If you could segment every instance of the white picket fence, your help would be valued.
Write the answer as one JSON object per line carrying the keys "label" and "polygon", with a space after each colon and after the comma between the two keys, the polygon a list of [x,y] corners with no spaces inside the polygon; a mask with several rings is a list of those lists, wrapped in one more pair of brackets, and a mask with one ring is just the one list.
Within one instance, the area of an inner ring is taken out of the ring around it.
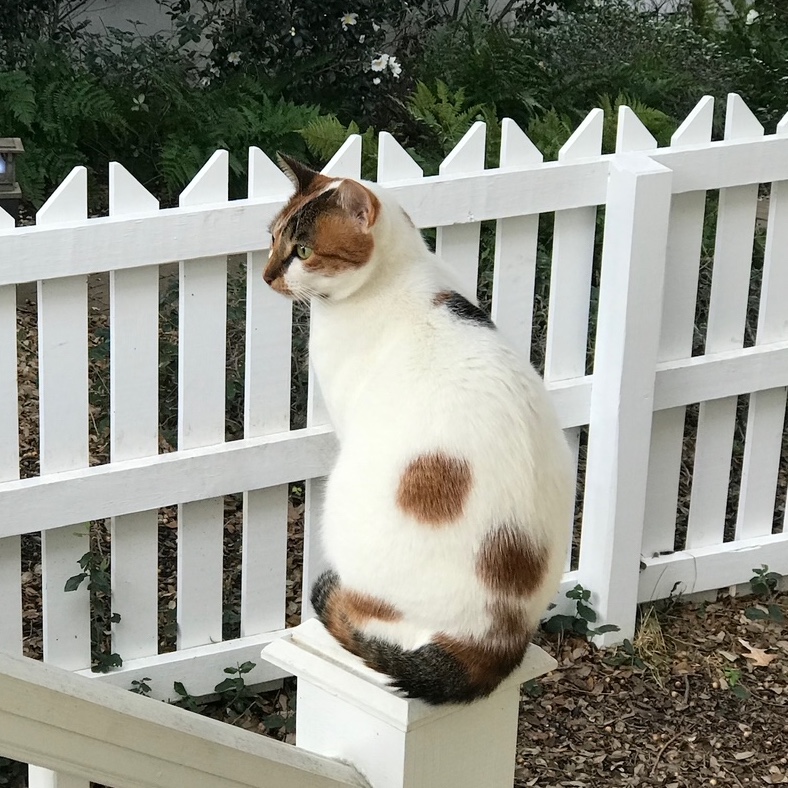
{"label": "white picket fence", "polygon": [[[260,149],[250,149],[248,199],[228,201],[228,154],[218,150],[183,193],[178,208],[165,209],[117,163],[110,169],[110,216],[87,219],[87,171],[77,167],[36,215],[36,226],[18,228],[0,213],[0,600],[0,651],[22,653],[20,535],[41,531],[45,661],[122,689],[147,676],[156,698],[171,698],[173,681],[182,681],[193,694],[210,693],[227,665],[253,660],[253,683],[280,678],[289,668],[260,660],[260,650],[284,634],[288,482],[307,479],[303,582],[306,589],[323,566],[316,534],[322,479],[331,467],[336,444],[312,381],[307,428],[289,430],[292,305],[265,287],[260,275],[269,238],[265,228],[291,192],[290,183]],[[724,140],[711,142],[713,99],[705,97],[662,149],[629,108],[620,109],[616,155],[601,155],[603,112],[592,111],[550,164],[513,122],[504,121],[500,168],[484,169],[485,126],[477,122],[430,178],[385,131],[379,139],[378,181],[393,192],[420,228],[437,228],[437,250],[456,266],[468,291],[476,292],[481,221],[496,222],[492,312],[499,329],[520,352],[530,354],[539,216],[555,213],[550,282],[545,377],[576,456],[585,426],[588,436],[578,567],[566,573],[559,598],[578,582],[590,590],[601,620],[621,627],[598,640],[606,644],[633,635],[637,603],[746,582],[761,563],[788,575],[788,530],[773,531],[788,379],[788,118],[769,136],[737,95],[729,96]],[[122,614],[111,635],[124,666],[103,676],[90,673],[89,593],[62,591],[86,548],[83,523],[111,517],[113,610]],[[111,462],[88,468],[87,275],[110,272]],[[19,479],[16,285],[38,281],[40,477]],[[158,375],[159,265],[179,261],[178,451],[158,454]],[[228,254],[247,254],[244,440],[225,442],[225,357]],[[157,637],[157,509],[178,504],[177,608],[178,651],[159,655]],[[223,497],[243,492],[243,529],[241,638],[222,641]],[[707,191],[720,190],[705,354],[691,355]],[[756,345],[743,348],[759,184],[772,184]],[[685,550],[673,552],[686,408],[700,402]],[[723,541],[738,396],[750,394],[735,540]],[[585,374],[598,207],[606,209],[592,374]],[[324,170],[334,176],[359,176],[361,138],[351,137]],[[43,772],[34,771],[31,786],[49,785]]]}

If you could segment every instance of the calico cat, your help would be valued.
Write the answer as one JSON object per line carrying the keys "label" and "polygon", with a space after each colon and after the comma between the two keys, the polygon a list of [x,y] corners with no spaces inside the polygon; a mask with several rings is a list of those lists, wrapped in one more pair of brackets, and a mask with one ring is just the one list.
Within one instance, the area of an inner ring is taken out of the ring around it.
{"label": "calico cat", "polygon": [[292,299],[312,300],[310,355],[341,449],[327,485],[321,535],[331,570],[320,576],[312,589],[312,603],[319,619],[338,642],[374,669],[391,677],[392,685],[406,695],[434,704],[471,701],[490,694],[520,663],[541,616],[557,590],[564,564],[574,500],[574,480],[569,453],[542,381],[532,367],[505,344],[487,314],[455,291],[450,270],[430,251],[404,210],[383,190],[369,183],[324,176],[283,155],[279,162],[296,187],[296,192],[271,225],[272,247],[263,278],[276,291]]}

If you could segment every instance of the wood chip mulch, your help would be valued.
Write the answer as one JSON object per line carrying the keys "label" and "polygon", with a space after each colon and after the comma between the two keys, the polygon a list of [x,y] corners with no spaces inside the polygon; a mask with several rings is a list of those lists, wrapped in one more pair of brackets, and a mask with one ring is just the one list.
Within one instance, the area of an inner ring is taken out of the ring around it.
{"label": "wood chip mulch", "polygon": [[[541,645],[559,659],[559,668],[525,693],[521,709],[515,787],[606,788],[616,786],[662,786],[666,787],[788,785],[788,635],[784,621],[750,620],[743,613],[758,603],[753,597],[739,598],[725,596],[710,604],[675,603],[659,613],[652,611],[645,615],[631,649],[599,650],[577,638],[543,640]],[[784,616],[788,615],[788,593],[773,600]]]}

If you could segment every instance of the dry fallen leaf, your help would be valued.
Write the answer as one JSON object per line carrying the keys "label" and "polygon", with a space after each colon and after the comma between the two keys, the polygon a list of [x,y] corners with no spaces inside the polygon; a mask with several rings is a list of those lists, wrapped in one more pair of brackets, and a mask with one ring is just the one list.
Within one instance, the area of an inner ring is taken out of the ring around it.
{"label": "dry fallen leaf", "polygon": [[743,655],[745,659],[749,659],[757,666],[767,666],[775,659],[777,655],[769,654],[763,649],[753,647],[748,641],[738,638],[739,642],[750,652]]}

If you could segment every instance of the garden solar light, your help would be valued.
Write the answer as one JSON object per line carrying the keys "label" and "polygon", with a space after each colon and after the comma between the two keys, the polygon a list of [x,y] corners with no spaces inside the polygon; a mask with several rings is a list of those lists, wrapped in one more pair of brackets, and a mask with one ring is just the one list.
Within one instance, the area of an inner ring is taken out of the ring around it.
{"label": "garden solar light", "polygon": [[0,137],[0,207],[15,217],[17,216],[19,204],[21,200],[22,194],[16,179],[16,156],[25,151],[20,138]]}

